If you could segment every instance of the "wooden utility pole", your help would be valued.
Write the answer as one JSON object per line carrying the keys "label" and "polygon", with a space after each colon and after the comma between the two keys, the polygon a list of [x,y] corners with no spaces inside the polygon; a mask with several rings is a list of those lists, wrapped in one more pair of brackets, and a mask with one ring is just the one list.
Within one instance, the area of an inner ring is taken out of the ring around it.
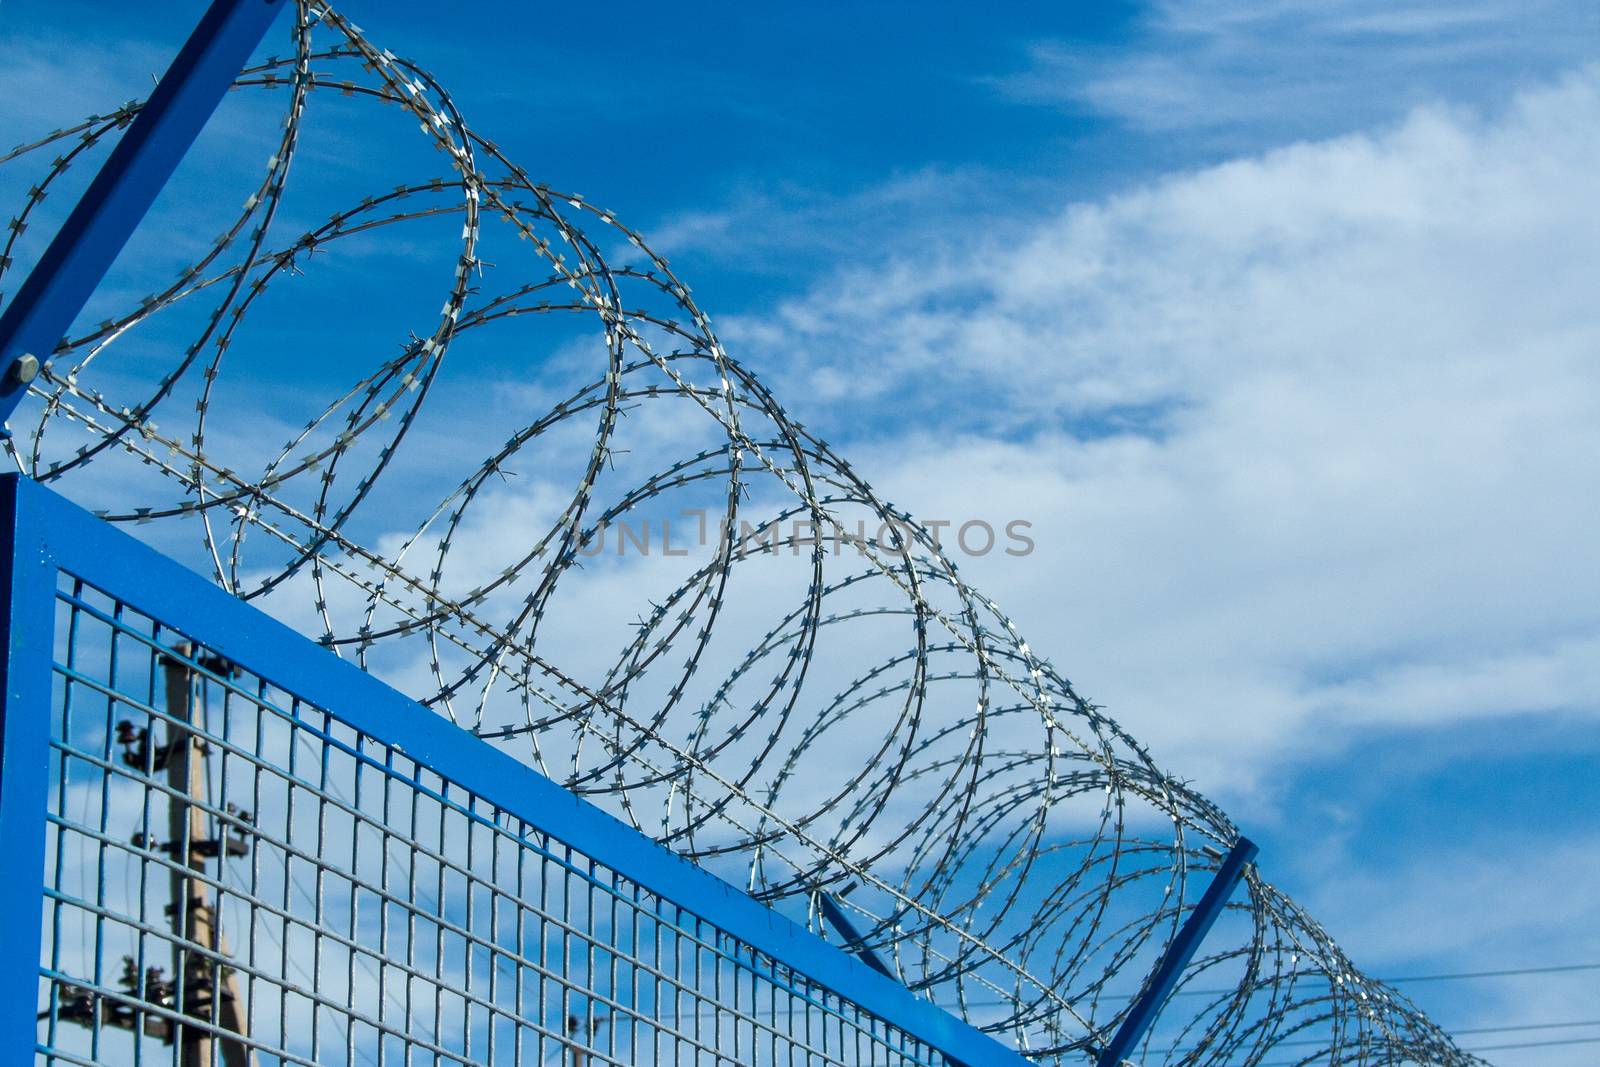
{"label": "wooden utility pole", "polygon": [[566,1033],[568,1037],[566,1048],[570,1054],[573,1067],[586,1067],[590,1058],[585,1050],[585,1043],[592,1044],[600,1028],[606,1025],[608,1020],[604,1018],[592,1018],[586,1026],[576,1015],[569,1014],[566,1019]]}
{"label": "wooden utility pole", "polygon": [[[210,951],[200,954],[175,941],[173,975],[176,995],[181,996],[183,1012],[244,1038],[248,1036],[248,1023],[234,973],[220,962],[228,953],[213,888],[202,878],[208,858],[228,859],[229,834],[219,825],[214,838],[209,831],[209,817],[204,807],[209,787],[206,743],[179,724],[204,728],[206,712],[199,675],[183,660],[168,658],[163,661],[168,715],[166,769],[170,789],[168,839],[177,866],[172,869],[170,905],[174,935]],[[177,1024],[182,1067],[257,1067],[244,1041],[221,1037],[211,1030]],[[182,645],[175,651],[186,657],[192,650]],[[226,670],[226,663],[204,664]]]}
{"label": "wooden utility pole", "polygon": [[[116,741],[123,746],[122,762],[144,774],[165,770],[169,792],[167,842],[157,842],[144,830],[133,837],[135,847],[169,852],[176,864],[171,868],[169,913],[174,937],[172,978],[167,979],[155,965],[140,973],[132,956],[125,957],[121,983],[131,1001],[105,997],[70,983],[63,983],[58,1018],[78,1025],[124,1029],[180,1045],[181,1067],[259,1067],[247,1044],[248,1019],[233,971],[221,961],[229,955],[215,890],[203,877],[207,859],[227,860],[248,853],[243,829],[217,825],[213,836],[206,805],[209,789],[206,742],[189,728],[205,729],[206,710],[200,675],[190,664],[191,646],[179,645],[162,661],[168,717],[164,741],[158,746],[151,727],[138,728],[127,720],[117,723]],[[208,1029],[144,1012],[137,1001],[176,1008],[190,1018],[206,1022]],[[219,658],[201,659],[199,665],[220,675],[233,669]],[[228,806],[241,824],[252,816]]]}

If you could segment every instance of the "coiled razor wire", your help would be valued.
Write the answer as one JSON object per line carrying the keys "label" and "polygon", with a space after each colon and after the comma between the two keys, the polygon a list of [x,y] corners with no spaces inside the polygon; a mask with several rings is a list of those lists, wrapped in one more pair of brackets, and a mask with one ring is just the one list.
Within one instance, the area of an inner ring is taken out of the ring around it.
{"label": "coiled razor wire", "polygon": [[[469,125],[429,73],[379,47],[325,2],[300,0],[291,54],[243,71],[236,90],[288,92],[268,167],[224,231],[164,287],[60,345],[14,420],[6,448],[21,472],[94,500],[112,522],[193,520],[218,583],[317,634],[332,651],[388,676],[439,711],[761,897],[811,906],[822,890],[839,896],[904,982],[1043,1063],[1080,1063],[1108,1038],[1238,833],[1225,814],[1168,773],[1025,642],[998,606],[967,584],[931,530],[883,498],[729,354],[670,265],[609,212],[538,182]],[[1398,992],[1358,972],[1318,924],[1252,870],[1141,1051],[1144,1063],[1476,1064]],[[360,374],[274,452],[234,441],[224,369],[264,318],[275,324],[272,359],[318,359],[318,337],[300,335],[284,301],[316,291],[321,260],[460,222],[450,260],[435,239],[402,246],[420,265],[449,271],[437,320]],[[423,412],[452,352],[517,322],[554,328],[544,348],[589,346],[569,394],[521,393],[516,430],[475,467],[451,466]],[[411,116],[443,166],[353,201],[297,235],[289,175],[327,97],[351,98],[330,120],[348,132],[355,106]],[[15,149],[0,162],[37,171],[0,250],[1,284],[29,226],[140,110],[135,101]],[[670,521],[697,523],[702,545],[650,563],[678,568],[658,591],[607,542],[630,536],[647,549],[653,520],[666,550]],[[163,342],[183,330],[182,357],[141,380],[138,359],[113,359],[147,335]],[[452,482],[403,536],[386,526],[443,476]]]}

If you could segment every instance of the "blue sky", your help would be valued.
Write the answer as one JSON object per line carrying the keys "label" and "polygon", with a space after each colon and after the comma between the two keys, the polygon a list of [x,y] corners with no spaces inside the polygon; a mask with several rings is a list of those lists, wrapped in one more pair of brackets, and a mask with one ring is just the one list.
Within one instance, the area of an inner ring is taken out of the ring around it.
{"label": "blue sky", "polygon": [[[1600,572],[1592,545],[1600,510],[1600,315],[1591,291],[1600,263],[1600,14],[1584,3],[1298,2],[1059,5],[797,5],[775,12],[735,5],[530,9],[506,2],[438,7],[350,2],[343,10],[386,46],[433,69],[471,121],[540,179],[613,209],[669,256],[732,350],[897,502],[922,515],[1025,516],[1036,525],[1038,553],[962,563],[1077,686],[1232,813],[1263,846],[1262,864],[1375,975],[1394,976],[1600,963]],[[144,92],[200,8],[8,0],[0,10],[0,51],[27,106],[0,118],[8,142]],[[1445,1026],[1470,1029],[1600,1020],[1600,970],[1405,986]],[[485,358],[482,381],[442,395],[440,407],[464,411],[485,388],[499,403],[541,380],[537,367]],[[400,296],[325,309],[328,340],[363,337]],[[1546,1065],[1593,1062],[1594,1044],[1508,1050],[1501,1061]],[[1483,1033],[1467,1046],[1600,1036],[1592,1027]],[[192,189],[227,173],[231,151],[196,161]],[[297,363],[313,386],[337,351]],[[168,251],[142,233],[151,261]]]}

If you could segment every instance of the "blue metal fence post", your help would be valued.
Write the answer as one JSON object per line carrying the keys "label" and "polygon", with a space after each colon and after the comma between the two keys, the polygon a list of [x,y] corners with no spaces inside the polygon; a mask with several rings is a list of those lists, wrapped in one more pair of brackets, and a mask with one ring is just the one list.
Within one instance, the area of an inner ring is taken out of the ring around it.
{"label": "blue metal fence post", "polygon": [[1097,1061],[1097,1067],[1116,1067],[1123,1062],[1149,1029],[1202,941],[1224,909],[1233,890],[1243,876],[1245,867],[1257,854],[1258,846],[1241,836],[1223,860],[1219,870],[1171,944],[1143,992],[1128,1013],[1113,1039],[1103,1050]]}
{"label": "blue metal fence post", "polygon": [[826,919],[837,929],[844,939],[845,947],[871,968],[892,979],[899,979],[867,944],[858,929],[829,894],[825,892],[817,892],[817,898]]}
{"label": "blue metal fence post", "polygon": [[182,159],[287,0],[215,0],[0,319],[0,422],[8,419],[105,274]]}
{"label": "blue metal fence post", "polygon": [[0,626],[5,640],[0,652],[0,856],[5,857],[5,876],[0,889],[0,906],[6,917],[0,924],[0,1048],[12,1049],[11,1057],[35,1046],[41,933],[38,917],[44,883],[45,827],[49,788],[51,702],[55,572],[45,548],[45,530],[37,513],[19,505],[19,492],[42,491],[15,473],[0,478],[0,586]]}
{"label": "blue metal fence post", "polygon": [[[816,896],[825,917],[840,933],[844,941],[844,946],[865,964],[886,977],[899,982],[898,977],[878,956],[866,942],[860,931],[830,894],[819,891]],[[946,1063],[951,1067],[970,1067],[967,1064],[946,1054]]]}

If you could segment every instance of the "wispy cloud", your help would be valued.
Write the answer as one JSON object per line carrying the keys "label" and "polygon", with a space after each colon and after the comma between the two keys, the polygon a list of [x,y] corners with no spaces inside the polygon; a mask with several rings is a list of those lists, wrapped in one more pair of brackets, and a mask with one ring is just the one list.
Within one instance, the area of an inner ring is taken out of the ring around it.
{"label": "wispy cloud", "polygon": [[1004,225],[1014,220],[1015,204],[1047,190],[1047,183],[975,168],[927,167],[896,174],[876,183],[844,193],[784,180],[739,187],[720,207],[677,213],[649,227],[646,235],[651,247],[669,257],[696,252],[719,268],[794,278],[797,272],[814,276],[843,265],[874,266],[885,253],[914,239],[941,246],[947,237],[984,224]]}
{"label": "wispy cloud", "polygon": [[0,43],[0,62],[6,70],[6,89],[11,98],[25,105],[8,109],[0,118],[0,147],[8,149],[17,143],[75,123],[92,114],[103,113],[128,100],[146,97],[172,57],[149,41],[125,41],[112,44],[10,33]]}
{"label": "wispy cloud", "polygon": [[1015,613],[1067,674],[1202,785],[1244,792],[1295,751],[1322,751],[1363,729],[1545,712],[1595,713],[1593,647],[1600,638],[1600,574],[1592,564],[1600,392],[1591,364],[1600,324],[1585,286],[1600,267],[1594,174],[1600,162],[1600,70],[1524,95],[1491,116],[1426,108],[1387,132],[1302,145],[1171,178],[1105,201],[1068,207],[1018,244],[972,234],[962,255],[902,255],[852,269],[765,319],[727,324],[733,350],[786,378],[779,395],[826,395],[830,436],[852,435],[870,452],[858,467],[920,513],[1013,512],[1035,521],[1041,549],[1026,561],[977,560],[963,566]]}
{"label": "wispy cloud", "polygon": [[1556,0],[1439,3],[1435,0],[1382,3],[1371,0],[1256,0],[1245,4],[1203,0],[1161,0],[1138,21],[1131,45],[1089,47],[1061,41],[1035,42],[1023,69],[990,81],[997,90],[1017,100],[1104,115],[1137,128],[1158,132],[1201,131],[1262,138],[1338,132],[1389,118],[1417,104],[1446,98],[1482,101],[1589,57],[1600,34],[1600,17],[1591,6]]}

